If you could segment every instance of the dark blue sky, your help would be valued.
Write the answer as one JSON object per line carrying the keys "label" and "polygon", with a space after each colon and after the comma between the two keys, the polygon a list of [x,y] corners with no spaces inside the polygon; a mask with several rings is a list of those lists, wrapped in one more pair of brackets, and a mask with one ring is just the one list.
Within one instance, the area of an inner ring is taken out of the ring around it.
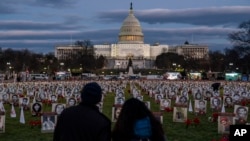
{"label": "dark blue sky", "polygon": [[[4,49],[8,48],[17,49],[28,49],[34,52],[43,53],[54,52],[55,45],[62,44],[70,44],[78,40],[91,40],[94,44],[111,43],[117,43],[119,31],[123,21],[127,16],[131,1],[121,0],[107,0],[103,1],[97,0],[9,0],[0,0],[0,46]],[[144,33],[145,43],[151,44],[158,42],[161,44],[175,45],[182,44],[187,40],[192,43],[199,44],[204,44],[208,45],[210,50],[222,50],[226,47],[232,46],[227,37],[228,34],[238,30],[237,26],[242,22],[250,20],[250,0],[153,0],[134,0],[133,3],[134,14],[140,21]]]}

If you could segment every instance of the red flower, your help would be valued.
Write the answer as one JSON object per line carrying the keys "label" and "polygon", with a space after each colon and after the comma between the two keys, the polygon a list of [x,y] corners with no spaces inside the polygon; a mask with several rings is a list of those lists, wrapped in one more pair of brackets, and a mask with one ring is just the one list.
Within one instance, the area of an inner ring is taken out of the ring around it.
{"label": "red flower", "polygon": [[58,95],[59,100],[60,99],[63,98],[63,95],[59,94],[61,95]]}
{"label": "red flower", "polygon": [[36,127],[37,126],[41,125],[41,121],[40,120],[36,120],[35,123]]}
{"label": "red flower", "polygon": [[190,127],[188,126],[191,125],[192,121],[189,119],[188,118],[185,122],[186,126],[186,128]]}
{"label": "red flower", "polygon": [[29,121],[29,125],[34,126],[34,121],[30,120],[32,121]]}
{"label": "red flower", "polygon": [[51,100],[45,100],[45,104],[50,105],[52,103]]}
{"label": "red flower", "polygon": [[212,117],[213,115],[213,122],[217,122],[218,117],[218,113],[213,113]]}
{"label": "red flower", "polygon": [[200,123],[199,117],[198,119],[197,117],[193,119],[193,121],[195,125],[199,125]]}
{"label": "red flower", "polygon": [[42,103],[46,103],[46,100],[42,100]]}
{"label": "red flower", "polygon": [[242,107],[243,106],[246,106],[247,103],[245,99],[244,98],[241,102]]}
{"label": "red flower", "polygon": [[228,137],[224,136],[218,141],[229,141]]}
{"label": "red flower", "polygon": [[174,110],[172,108],[168,107],[164,109],[166,110],[164,111],[168,112],[172,112]]}
{"label": "red flower", "polygon": [[29,124],[32,128],[33,127],[41,125],[41,121],[39,120],[31,120],[30,122],[29,120]]}
{"label": "red flower", "polygon": [[20,96],[21,98],[25,96],[23,94],[19,94],[19,98]]}

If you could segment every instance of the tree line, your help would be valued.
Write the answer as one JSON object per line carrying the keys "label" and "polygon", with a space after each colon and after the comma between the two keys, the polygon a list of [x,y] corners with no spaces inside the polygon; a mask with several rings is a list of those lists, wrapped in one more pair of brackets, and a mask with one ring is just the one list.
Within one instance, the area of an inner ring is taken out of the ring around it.
{"label": "tree line", "polygon": [[35,53],[30,51],[26,49],[22,50],[14,50],[10,48],[3,50],[0,47],[0,73],[9,72],[17,72],[28,71],[31,73],[43,73],[52,74],[58,71],[69,71],[68,69],[72,70],[76,73],[89,72],[94,71],[92,70],[103,68],[105,61],[105,57],[101,56],[95,56],[94,51],[93,45],[90,40],[85,40],[83,41],[76,41],[75,44],[78,48],[79,47],[83,48],[81,52],[72,57],[67,58],[63,60],[58,60],[54,55],[54,53],[49,53],[45,54],[41,53]]}

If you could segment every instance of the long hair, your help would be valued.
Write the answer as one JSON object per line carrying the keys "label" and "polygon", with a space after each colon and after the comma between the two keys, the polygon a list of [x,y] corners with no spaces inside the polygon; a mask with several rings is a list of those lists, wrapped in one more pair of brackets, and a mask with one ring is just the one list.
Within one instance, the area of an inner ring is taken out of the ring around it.
{"label": "long hair", "polygon": [[112,141],[128,141],[134,138],[135,137],[134,132],[134,128],[135,122],[139,119],[146,118],[144,117],[149,117],[151,125],[152,131],[152,135],[151,140],[154,141],[163,141],[164,139],[164,131],[161,124],[152,113],[145,104],[145,103],[135,98],[131,98],[127,100],[126,100],[122,107],[122,109],[118,119],[115,125],[113,130]]}

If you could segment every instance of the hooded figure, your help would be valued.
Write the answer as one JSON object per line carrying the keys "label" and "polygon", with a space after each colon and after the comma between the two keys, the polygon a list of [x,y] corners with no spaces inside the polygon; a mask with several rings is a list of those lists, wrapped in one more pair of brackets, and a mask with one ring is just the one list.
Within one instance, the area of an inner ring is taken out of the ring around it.
{"label": "hooded figure", "polygon": [[100,85],[95,82],[91,82],[91,83],[86,84],[83,88],[81,92],[81,101],[79,105],[70,107],[65,109],[58,118],[54,133],[53,141],[106,141],[110,141],[111,139],[111,122],[105,115],[101,113],[96,105],[96,104],[100,102],[102,97],[102,90],[100,86]]}

